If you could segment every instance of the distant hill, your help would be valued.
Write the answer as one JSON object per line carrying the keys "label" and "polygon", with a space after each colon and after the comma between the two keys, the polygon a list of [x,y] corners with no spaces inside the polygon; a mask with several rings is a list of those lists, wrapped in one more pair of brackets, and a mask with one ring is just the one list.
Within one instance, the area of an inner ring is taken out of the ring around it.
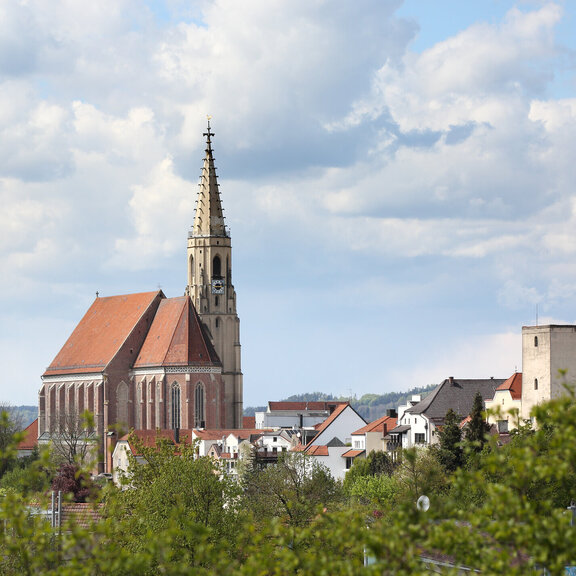
{"label": "distant hill", "polygon": [[21,419],[21,424],[23,430],[30,425],[38,416],[38,407],[36,406],[22,405],[24,406],[13,406],[0,403],[0,407],[7,409],[11,412],[15,413],[17,417]]}
{"label": "distant hill", "polygon": [[[381,395],[375,394],[365,394],[359,398],[355,396],[351,398],[347,397],[337,397],[330,394],[319,392],[307,393],[294,395],[284,399],[283,401],[305,402],[320,401],[349,401],[354,409],[366,420],[369,422],[373,421],[385,415],[389,409],[396,409],[401,405],[406,404],[413,396],[418,394],[424,397],[437,387],[437,383],[423,387],[417,387],[405,392],[392,392]],[[246,407],[244,410],[244,416],[254,416],[254,412],[267,410],[265,405],[258,407]]]}

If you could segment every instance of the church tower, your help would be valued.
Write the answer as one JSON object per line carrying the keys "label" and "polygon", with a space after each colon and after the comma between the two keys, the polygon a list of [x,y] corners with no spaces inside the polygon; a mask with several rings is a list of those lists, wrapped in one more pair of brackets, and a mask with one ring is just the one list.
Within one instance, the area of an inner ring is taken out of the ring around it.
{"label": "church tower", "polygon": [[222,363],[222,374],[224,382],[226,412],[224,428],[241,428],[243,408],[243,388],[241,366],[241,349],[239,335],[239,321],[236,305],[236,295],[232,281],[231,239],[224,218],[213,155],[211,139],[214,135],[211,131],[209,119],[206,134],[206,149],[200,182],[193,226],[188,235],[188,282],[187,291],[202,321],[206,327]]}

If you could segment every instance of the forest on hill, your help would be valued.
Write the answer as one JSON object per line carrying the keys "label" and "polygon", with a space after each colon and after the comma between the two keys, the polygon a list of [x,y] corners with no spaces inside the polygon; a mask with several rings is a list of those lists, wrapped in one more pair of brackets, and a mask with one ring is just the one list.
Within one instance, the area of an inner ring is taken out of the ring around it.
{"label": "forest on hill", "polygon": [[[391,392],[380,395],[376,394],[364,394],[359,398],[356,396],[348,397],[340,396],[340,397],[320,392],[316,392],[293,395],[281,401],[299,402],[326,401],[349,401],[354,409],[367,421],[371,422],[385,415],[389,409],[396,409],[401,405],[406,404],[413,396],[418,394],[424,397],[437,387],[437,383],[422,387],[416,387],[410,390],[402,392]],[[259,406],[257,407],[246,407],[244,410],[244,416],[254,416],[255,412],[265,411],[267,406]]]}

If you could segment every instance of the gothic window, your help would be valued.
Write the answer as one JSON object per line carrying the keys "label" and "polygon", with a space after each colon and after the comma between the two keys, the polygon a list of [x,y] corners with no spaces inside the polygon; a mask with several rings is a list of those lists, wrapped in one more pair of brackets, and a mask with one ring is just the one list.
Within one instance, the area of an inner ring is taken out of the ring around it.
{"label": "gothic window", "polygon": [[177,382],[173,382],[171,390],[171,423],[172,429],[181,428],[181,414],[180,391],[180,386]]}
{"label": "gothic window", "polygon": [[195,389],[194,397],[195,405],[195,427],[200,428],[205,428],[205,393],[203,385],[201,383],[197,383]]}
{"label": "gothic window", "polygon": [[222,276],[221,271],[221,261],[220,257],[217,255],[213,258],[212,269],[212,275],[215,277],[220,277]]}
{"label": "gothic window", "polygon": [[129,425],[128,416],[128,386],[123,380],[118,386],[116,395],[117,405],[117,417],[118,421],[125,425]]}

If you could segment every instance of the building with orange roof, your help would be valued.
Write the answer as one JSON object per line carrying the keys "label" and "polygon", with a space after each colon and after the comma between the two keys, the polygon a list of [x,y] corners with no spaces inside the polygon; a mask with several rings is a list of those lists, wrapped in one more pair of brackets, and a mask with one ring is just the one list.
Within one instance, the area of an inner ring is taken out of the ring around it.
{"label": "building with orange roof", "polygon": [[500,434],[505,434],[517,427],[522,410],[522,373],[515,373],[497,388],[496,388],[493,399],[486,400],[485,405],[487,412],[487,420],[489,424],[497,426],[497,429]]}
{"label": "building with orange roof", "polygon": [[[117,430],[144,429],[240,428],[242,424],[242,377],[240,362],[239,320],[236,311],[236,295],[231,278],[231,241],[224,219],[214,164],[210,126],[208,122],[206,155],[203,164],[194,223],[188,235],[188,279],[184,297],[168,298],[160,290],[119,296],[97,297],[42,376],[42,385],[39,395],[38,433],[41,441],[48,441],[59,433],[66,416],[90,411],[94,416],[95,432],[102,442],[102,455],[109,452],[105,439]],[[99,463],[99,472],[110,472],[111,458]]]}

